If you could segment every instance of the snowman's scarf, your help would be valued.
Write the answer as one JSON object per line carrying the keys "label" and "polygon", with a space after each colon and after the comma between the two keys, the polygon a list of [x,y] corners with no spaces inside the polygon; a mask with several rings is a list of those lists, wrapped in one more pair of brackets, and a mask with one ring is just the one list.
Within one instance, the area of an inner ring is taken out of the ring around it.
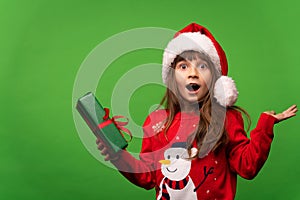
{"label": "snowman's scarf", "polygon": [[162,185],[162,195],[160,199],[161,200],[170,200],[170,197],[167,190],[166,185],[166,184],[172,189],[176,190],[180,190],[184,188],[187,184],[189,180],[189,176],[186,177],[186,178],[179,181],[170,180],[166,176]]}

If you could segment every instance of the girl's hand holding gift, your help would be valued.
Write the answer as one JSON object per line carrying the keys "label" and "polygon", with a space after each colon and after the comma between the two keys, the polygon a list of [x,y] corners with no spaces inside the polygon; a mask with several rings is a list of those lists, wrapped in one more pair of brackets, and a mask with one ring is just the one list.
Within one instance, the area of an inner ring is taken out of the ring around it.
{"label": "girl's hand holding gift", "polygon": [[97,147],[100,151],[103,156],[105,157],[104,160],[106,161],[110,161],[117,160],[119,157],[117,153],[114,154],[108,151],[108,150],[105,146],[98,137],[96,140]]}

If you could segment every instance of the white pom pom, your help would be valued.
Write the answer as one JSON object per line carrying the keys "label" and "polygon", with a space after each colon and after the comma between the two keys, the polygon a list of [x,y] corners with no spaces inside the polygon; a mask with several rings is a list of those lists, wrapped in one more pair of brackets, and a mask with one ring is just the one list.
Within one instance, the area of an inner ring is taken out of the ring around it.
{"label": "white pom pom", "polygon": [[219,104],[225,107],[234,105],[234,104],[236,101],[238,96],[238,92],[235,84],[232,78],[231,78],[227,76],[222,76],[216,81],[214,91],[214,96]]}

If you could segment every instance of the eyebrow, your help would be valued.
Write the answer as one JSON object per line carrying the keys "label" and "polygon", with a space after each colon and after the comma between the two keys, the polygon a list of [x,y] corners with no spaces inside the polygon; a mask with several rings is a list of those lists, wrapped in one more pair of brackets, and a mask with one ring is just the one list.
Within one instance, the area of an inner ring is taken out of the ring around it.
{"label": "eyebrow", "polygon": [[197,65],[201,63],[206,63],[204,64],[208,65],[208,62],[206,60],[202,59],[201,60],[199,59],[196,60]]}
{"label": "eyebrow", "polygon": [[200,59],[202,60],[198,59],[188,60],[189,59],[185,59],[180,61],[176,64],[176,65],[182,62],[187,62],[191,63],[192,61],[196,60],[196,66],[197,66],[202,63],[207,64],[205,65],[209,66],[208,62],[204,60]]}

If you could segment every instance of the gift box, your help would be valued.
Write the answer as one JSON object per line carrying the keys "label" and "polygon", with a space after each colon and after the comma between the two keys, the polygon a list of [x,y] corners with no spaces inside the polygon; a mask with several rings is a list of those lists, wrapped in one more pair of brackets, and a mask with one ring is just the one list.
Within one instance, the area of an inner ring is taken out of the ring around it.
{"label": "gift box", "polygon": [[108,115],[109,114],[108,110],[104,109],[97,99],[93,94],[94,93],[89,92],[78,100],[77,103],[76,108],[96,137],[100,139],[105,146],[107,147],[109,152],[115,153],[122,149],[126,148],[128,144],[118,128],[114,120],[110,119]]}

